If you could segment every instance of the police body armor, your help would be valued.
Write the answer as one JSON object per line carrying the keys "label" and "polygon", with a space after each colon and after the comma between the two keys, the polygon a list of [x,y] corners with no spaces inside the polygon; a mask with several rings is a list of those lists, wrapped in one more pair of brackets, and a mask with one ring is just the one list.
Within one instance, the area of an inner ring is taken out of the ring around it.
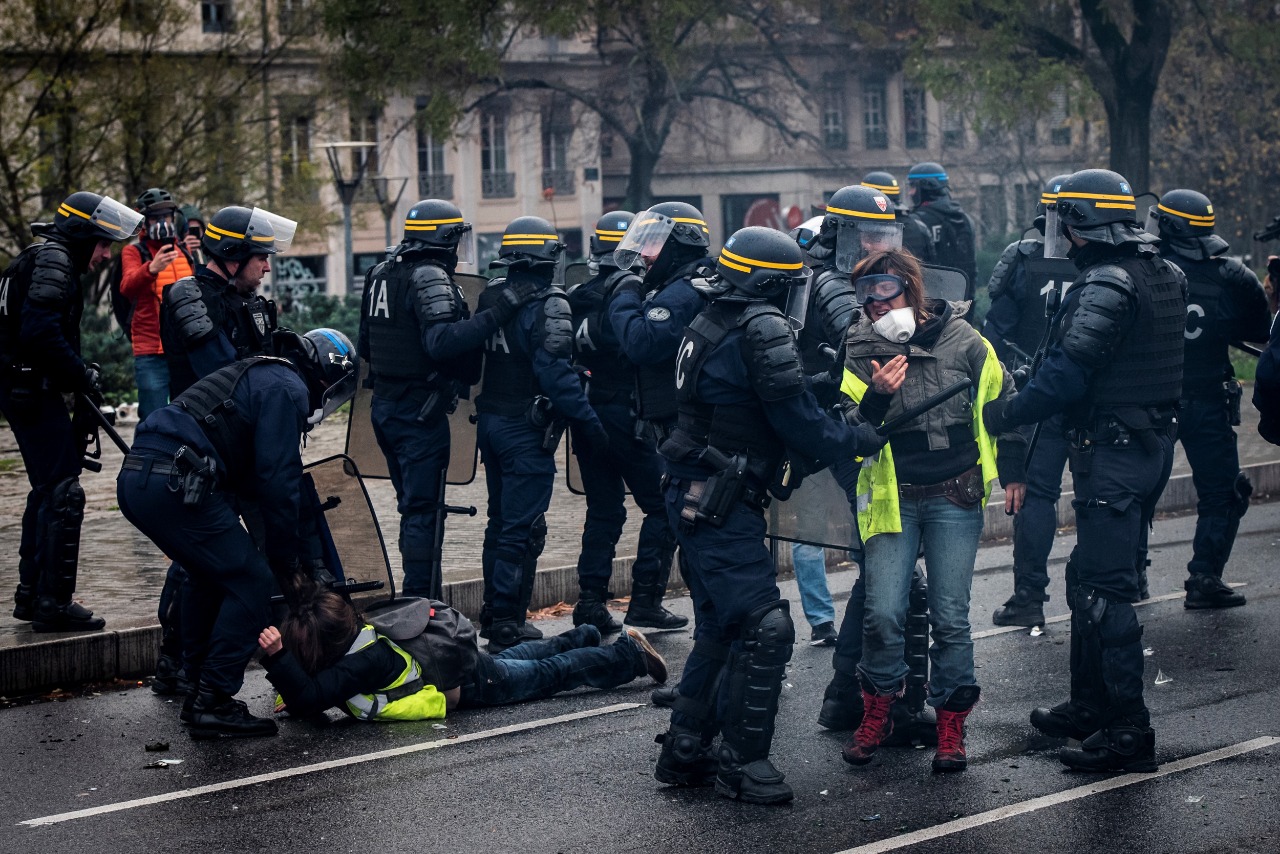
{"label": "police body armor", "polygon": [[[29,381],[17,367],[31,369],[42,384],[46,379],[39,364],[29,364],[20,350],[22,308],[32,296],[32,290],[39,289],[50,291],[57,289],[65,291],[66,312],[61,317],[61,332],[75,353],[80,354],[80,324],[83,308],[73,261],[68,249],[54,240],[28,246],[0,275],[0,360],[0,366],[6,374],[13,372],[13,376],[4,379],[21,384]],[[48,279],[37,283],[36,278]]]}
{"label": "police body armor", "polygon": [[849,275],[829,266],[813,271],[810,301],[803,326],[797,336],[805,372],[809,374],[827,370],[830,366],[830,359],[820,348],[825,344],[839,352],[843,351],[844,341],[857,308]]}
{"label": "police body armor", "polygon": [[745,390],[751,400],[738,404],[711,404],[699,400],[696,395],[698,379],[708,356],[733,329],[745,328],[755,319],[770,314],[782,316],[782,312],[769,303],[719,301],[700,313],[688,326],[680,347],[681,357],[674,388],[678,412],[677,427],[671,439],[664,443],[664,456],[678,460],[685,448],[710,446],[725,456],[744,454],[747,459],[747,472],[756,479],[756,488],[769,488],[786,452],[784,443],[769,424],[762,401],[752,389]]}
{"label": "police body armor", "polygon": [[[412,263],[385,261],[372,271],[366,291],[365,311],[371,367],[376,392],[380,394],[399,385],[433,389],[439,387],[442,381],[452,381],[469,386],[478,382],[483,355],[479,350],[441,362],[433,361],[422,347],[422,329],[417,313],[406,306],[412,304],[409,298],[416,269],[431,262]],[[440,300],[452,304],[438,311],[439,322],[448,323],[469,319],[470,313],[462,293],[443,268],[430,264],[439,272]],[[380,380],[390,380],[381,389],[377,388]]]}
{"label": "police body armor", "polygon": [[621,270],[610,270],[572,289],[567,296],[573,317],[575,362],[590,372],[588,394],[590,404],[630,403],[637,384],[636,369],[625,357],[617,346],[606,347],[604,334],[608,321],[605,309],[617,286],[624,279],[635,274]]}
{"label": "police body armor", "polygon": [[[532,365],[532,355],[513,352],[505,327],[501,327],[485,344],[482,391],[476,401],[477,411],[510,417],[524,414],[541,392]],[[562,290],[554,286],[550,286],[537,296],[543,322],[534,326],[531,346],[535,349],[543,346],[555,314],[568,319],[570,311]],[[505,279],[499,278],[493,280],[479,298],[477,312],[485,311],[495,304],[499,288],[505,283]],[[508,326],[518,322],[518,318],[510,322]]]}
{"label": "police body armor", "polygon": [[185,289],[198,288],[199,296],[183,297],[179,302],[199,299],[212,330],[226,334],[237,360],[266,355],[275,355],[273,333],[278,327],[277,309],[274,302],[257,293],[242,297],[232,284],[206,273],[178,280],[165,288],[161,309],[161,338],[171,373],[170,390],[184,390],[199,379],[195,374],[186,355],[189,349],[183,330],[183,318],[174,315],[172,295]]}
{"label": "police body armor", "polygon": [[1235,375],[1228,356],[1231,338],[1228,320],[1230,316],[1229,296],[1235,291],[1225,275],[1229,260],[1218,258],[1195,260],[1179,255],[1169,259],[1184,271],[1188,286],[1187,309],[1184,332],[1185,358],[1183,372],[1183,398],[1223,398],[1223,382],[1231,380]]}
{"label": "police body armor", "polygon": [[1179,277],[1169,263],[1153,256],[1121,257],[1104,262],[1122,268],[1137,285],[1137,313],[1128,333],[1117,347],[1108,365],[1097,372],[1091,385],[1088,400],[1093,412],[1113,411],[1120,408],[1173,406],[1181,396],[1186,309]]}
{"label": "police body armor", "polygon": [[943,266],[949,266],[964,271],[967,276],[977,263],[974,254],[974,233],[967,217],[958,222],[930,205],[922,205],[912,212],[924,225],[932,245],[932,255],[931,262]]}
{"label": "police body armor", "polygon": [[1046,307],[1053,293],[1059,293],[1076,278],[1079,272],[1071,260],[1044,258],[1042,241],[1030,241],[1036,244],[1033,252],[1022,256],[1024,275],[1024,297],[1021,304],[1018,325],[1012,340],[1026,355],[1033,356],[1040,345],[1049,321],[1046,315]]}

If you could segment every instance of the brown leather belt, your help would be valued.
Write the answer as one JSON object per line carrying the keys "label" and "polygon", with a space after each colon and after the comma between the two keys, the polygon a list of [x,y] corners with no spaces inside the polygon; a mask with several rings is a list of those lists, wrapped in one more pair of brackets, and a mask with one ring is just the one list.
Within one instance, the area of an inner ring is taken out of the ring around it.
{"label": "brown leather belt", "polygon": [[899,484],[899,494],[901,499],[914,500],[942,497],[957,499],[966,504],[973,503],[982,498],[983,492],[982,478],[980,465],[974,467],[950,479],[934,484],[923,485]]}

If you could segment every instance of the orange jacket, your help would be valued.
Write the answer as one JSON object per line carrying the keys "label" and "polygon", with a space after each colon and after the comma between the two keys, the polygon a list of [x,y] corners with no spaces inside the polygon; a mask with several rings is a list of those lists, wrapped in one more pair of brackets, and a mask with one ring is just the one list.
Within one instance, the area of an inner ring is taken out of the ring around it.
{"label": "orange jacket", "polygon": [[[121,258],[122,270],[120,293],[135,304],[130,327],[134,356],[158,355],[163,353],[159,327],[161,298],[164,287],[180,279],[193,275],[193,266],[185,251],[180,251],[173,262],[154,276],[149,270],[149,260],[144,261],[138,244],[130,244],[123,249]],[[153,258],[163,245],[147,240],[147,247]]]}

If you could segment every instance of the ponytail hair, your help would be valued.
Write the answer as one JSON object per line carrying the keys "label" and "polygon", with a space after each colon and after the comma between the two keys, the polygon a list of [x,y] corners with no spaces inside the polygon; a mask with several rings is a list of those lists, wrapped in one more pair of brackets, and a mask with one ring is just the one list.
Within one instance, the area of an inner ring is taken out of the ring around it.
{"label": "ponytail hair", "polygon": [[362,628],[363,619],[353,606],[338,594],[323,588],[314,588],[300,594],[281,623],[280,628],[284,647],[294,655],[308,674],[312,675],[342,659]]}

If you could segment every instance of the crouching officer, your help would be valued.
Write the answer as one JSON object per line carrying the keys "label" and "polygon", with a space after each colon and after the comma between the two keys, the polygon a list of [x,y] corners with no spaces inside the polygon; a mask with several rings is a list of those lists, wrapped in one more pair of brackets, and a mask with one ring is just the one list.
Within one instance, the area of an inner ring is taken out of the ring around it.
{"label": "crouching officer", "polygon": [[[235,696],[242,685],[245,668],[257,647],[257,635],[269,624],[273,574],[286,579],[296,575],[302,544],[299,531],[300,483],[304,471],[298,443],[304,433],[353,395],[356,381],[354,347],[340,331],[319,328],[298,339],[286,358],[252,357],[215,371],[138,425],[134,447],[122,466],[117,485],[118,504],[126,518],[187,571],[181,596],[184,668],[193,688],[180,713],[194,739],[275,735],[275,722],[253,716]],[[265,531],[265,555],[240,523],[236,503],[243,498],[258,502]]]}
{"label": "crouching officer", "polygon": [[614,252],[635,215],[618,210],[601,216],[590,239],[591,261],[597,268],[596,276],[569,291],[568,298],[573,314],[575,363],[589,372],[588,400],[608,433],[609,445],[607,453],[595,458],[575,441],[587,506],[578,566],[580,593],[574,616],[610,634],[623,628],[608,612],[609,584],[615,550],[626,520],[626,493],[628,489],[644,516],[639,532],[630,601],[625,621],[628,625],[674,630],[688,625],[688,619],[671,613],[662,606],[675,548],[675,538],[667,519],[660,486],[662,467],[654,445],[639,436],[635,406],[636,367],[625,357],[606,317],[608,304],[622,281],[638,278],[634,272],[616,267]]}
{"label": "crouching officer", "polygon": [[528,558],[535,547],[534,526],[549,507],[556,469],[554,454],[566,426],[571,423],[590,453],[602,454],[607,447],[607,434],[588,403],[579,376],[571,364],[572,332],[570,307],[560,286],[564,246],[549,221],[526,215],[511,222],[504,233],[496,266],[506,268],[506,276],[494,279],[480,297],[478,309],[482,314],[508,298],[507,289],[537,293],[506,323],[499,327],[486,343],[482,390],[475,403],[479,416],[477,437],[488,488],[488,518],[482,556],[485,588],[481,635],[489,639],[489,651],[497,653],[529,637],[522,633],[536,563]]}
{"label": "crouching officer", "polygon": [[474,261],[471,226],[452,202],[430,199],[417,202],[406,217],[403,241],[390,259],[375,267],[366,278],[361,321],[360,354],[369,361],[373,393],[371,415],[375,436],[386,460],[397,498],[405,595],[437,598],[442,595],[437,536],[441,481],[448,467],[451,441],[449,417],[460,391],[480,381],[484,342],[515,314],[536,289],[534,283],[513,284],[501,290],[489,309],[472,317],[461,291],[452,278],[458,263]]}
{"label": "crouching officer", "polygon": [[1170,475],[1176,409],[1182,388],[1185,283],[1180,270],[1157,255],[1148,234],[1137,227],[1134,195],[1126,179],[1112,171],[1093,169],[1074,173],[1060,185],[1056,204],[1046,215],[1046,257],[1069,256],[1080,270],[1053,321],[1052,342],[1036,375],[1011,401],[994,401],[983,408],[987,429],[997,432],[1064,413],[1074,486],[1077,540],[1066,569],[1067,601],[1072,610],[1070,697],[1065,703],[1031,712],[1031,724],[1046,735],[1082,739],[1080,748],[1063,748],[1059,758],[1071,768],[1094,771],[1155,771],[1154,733],[1143,697],[1142,629],[1132,604],[1140,596],[1140,571],[1145,565],[1147,534],[1157,501]]}
{"label": "crouching officer", "polygon": [[[752,226],[734,233],[720,254],[712,302],[685,329],[675,373],[679,424],[660,450],[668,464],[667,511],[678,540],[697,615],[694,647],[685,665],[668,732],[658,737],[663,746],[654,777],[664,783],[692,786],[715,785],[718,794],[751,803],[774,804],[788,802],[794,794],[769,757],[782,679],[795,637],[788,603],[780,598],[773,561],[764,543],[769,491],[788,481],[778,475],[789,452],[802,449],[805,459],[818,458],[817,468],[835,459],[875,453],[884,443],[871,425],[852,427],[828,417],[807,387],[794,334],[780,304],[795,287],[801,300],[808,275],[800,248],[782,232]],[[717,731],[723,735],[717,756],[710,747]]]}
{"label": "crouching officer", "polygon": [[109,258],[111,242],[131,238],[143,217],[111,198],[88,192],[76,192],[58,206],[53,225],[35,224],[32,230],[45,241],[25,248],[0,276],[0,410],[13,429],[31,487],[23,517],[19,556],[19,583],[15,595],[14,618],[32,622],[35,631],[99,630],[106,622],[74,600],[85,498],[79,479],[85,447],[69,415],[62,394],[88,395],[96,406],[101,400],[99,367],[83,361],[80,354],[80,323],[84,301],[79,279]]}
{"label": "crouching officer", "polygon": [[274,334],[278,328],[276,305],[256,291],[270,268],[270,256],[289,249],[298,224],[263,209],[232,206],[219,210],[206,225],[201,243],[209,262],[196,268],[195,274],[165,287],[162,293],[161,336],[170,371],[170,399],[174,399],[192,383],[222,367],[255,355],[277,355]]}
{"label": "crouching officer", "polygon": [[1247,598],[1227,585],[1222,578],[1242,516],[1246,513],[1253,486],[1240,469],[1234,426],[1239,426],[1242,391],[1228,356],[1233,341],[1264,343],[1269,337],[1269,312],[1265,293],[1255,274],[1236,259],[1222,257],[1230,246],[1214,232],[1215,216],[1209,199],[1196,191],[1181,189],[1167,192],[1149,214],[1147,230],[1160,238],[1160,255],[1178,266],[1186,275],[1188,291],[1183,382],[1178,434],[1190,464],[1198,498],[1198,516],[1184,604],[1189,610],[1243,606]]}

